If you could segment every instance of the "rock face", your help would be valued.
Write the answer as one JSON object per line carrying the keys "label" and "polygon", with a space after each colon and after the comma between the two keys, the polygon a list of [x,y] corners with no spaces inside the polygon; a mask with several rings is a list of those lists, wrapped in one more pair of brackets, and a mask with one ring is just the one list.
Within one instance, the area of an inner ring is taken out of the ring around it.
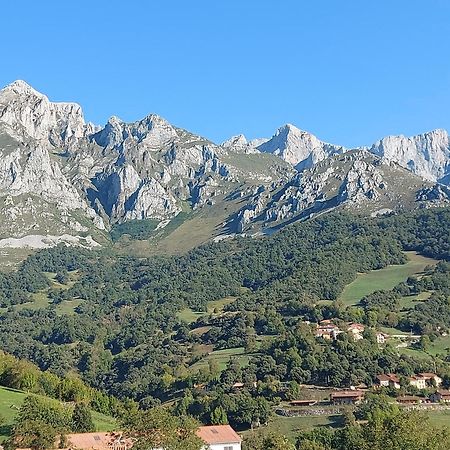
{"label": "rock face", "polygon": [[216,236],[227,231],[242,233],[254,228],[296,220],[338,207],[354,208],[371,212],[409,206],[445,204],[448,200],[448,189],[432,183],[426,183],[411,171],[427,180],[447,183],[450,178],[449,137],[445,131],[439,130],[411,138],[389,137],[374,144],[369,150],[349,151],[343,147],[323,142],[314,136],[291,125],[280,127],[272,138],[248,141],[243,135],[234,136],[220,145],[172,125],[158,115],[151,114],[136,122],[128,123],[112,116],[103,127],[86,124],[80,106],[74,103],[54,103],[21,80],[0,90],[0,238],[16,245],[33,242],[58,242],[58,236],[74,236],[73,240],[61,239],[66,242],[94,242],[90,236],[100,240],[105,239],[105,231],[115,224],[131,220],[151,219],[160,221],[162,227],[183,211],[211,218],[218,210],[223,216],[213,229]]}
{"label": "rock face", "polygon": [[414,209],[434,202],[434,206],[442,206],[450,203],[450,190],[444,186],[431,184],[395,163],[386,161],[365,150],[355,150],[323,160],[312,168],[297,174],[274,194],[261,190],[249,199],[248,203],[237,213],[232,222],[237,231],[251,233],[257,224],[264,229],[312,217],[318,214],[338,208],[353,210],[372,215],[404,209]]}
{"label": "rock face", "polygon": [[236,189],[247,189],[256,183],[271,183],[288,178],[293,170],[275,157],[255,166],[249,158],[255,157],[258,151],[242,137],[221,146],[172,125],[154,113],[134,123],[126,123],[114,116],[102,128],[85,123],[80,106],[73,103],[54,103],[22,81],[17,81],[0,91],[0,202],[4,202],[1,213],[0,238],[20,238],[27,234],[54,236],[59,234],[97,232],[118,223],[130,220],[153,219],[167,222],[186,208],[193,210],[215,204],[217,197],[222,199]]}
{"label": "rock face", "polygon": [[86,128],[81,108],[77,103],[51,103],[46,96],[38,92],[23,81],[19,80],[9,85],[0,91],[0,121],[11,126],[19,135],[32,138],[41,141],[47,141],[56,146],[70,141],[73,137],[78,138],[84,135]]}
{"label": "rock face", "polygon": [[380,156],[389,161],[393,161],[407,168],[418,175],[431,181],[436,181],[443,180],[450,174],[450,142],[448,133],[444,130],[439,129],[416,136],[411,137],[399,136],[390,136],[376,142],[369,150],[375,154]]}
{"label": "rock face", "polygon": [[341,154],[347,150],[343,147],[323,142],[310,133],[301,130],[290,124],[286,124],[277,130],[275,134],[271,139],[257,147],[260,151],[274,154],[280,157],[294,166],[299,170],[308,169],[318,162],[328,157],[337,154]]}

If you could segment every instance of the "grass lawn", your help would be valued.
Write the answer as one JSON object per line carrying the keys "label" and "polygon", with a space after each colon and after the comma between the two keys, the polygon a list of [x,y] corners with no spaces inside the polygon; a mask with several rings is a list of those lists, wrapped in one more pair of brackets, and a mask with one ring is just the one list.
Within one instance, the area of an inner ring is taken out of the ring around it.
{"label": "grass lawn", "polygon": [[400,298],[399,303],[400,301],[400,307],[405,310],[414,308],[414,307],[417,303],[425,300],[429,298],[431,294],[431,292],[425,291],[427,292],[422,292],[416,295],[407,296]]}
{"label": "grass lawn", "polygon": [[447,349],[450,349],[450,335],[446,336],[441,336],[431,343],[431,345],[427,352],[432,355],[442,354],[446,354],[448,353]]}
{"label": "grass lawn", "polygon": [[390,290],[401,282],[406,280],[409,276],[422,273],[425,267],[436,264],[439,261],[425,257],[414,252],[406,252],[409,260],[406,264],[400,265],[392,265],[382,269],[371,271],[367,273],[359,274],[355,280],[345,287],[339,298],[347,305],[356,305],[365,296],[378,290]]}
{"label": "grass lawn", "polygon": [[[3,441],[9,434],[16,415],[23,401],[28,394],[24,392],[3,387],[0,387],[0,414],[4,419],[4,423],[0,428],[0,441]],[[97,431],[110,431],[116,428],[116,424],[115,419],[96,412],[92,412],[93,420]],[[52,401],[57,402],[57,400],[53,400]]]}
{"label": "grass lawn", "polygon": [[33,300],[32,302],[25,303],[18,305],[17,304],[14,308],[17,310],[30,309],[34,310],[43,309],[50,305],[50,301],[46,292],[42,291],[43,292],[32,293],[31,296]]}
{"label": "grass lawn", "polygon": [[223,311],[224,306],[231,303],[235,300],[235,297],[226,297],[221,299],[213,301],[207,302],[207,312],[198,311],[194,311],[190,308],[186,308],[180,311],[177,315],[179,319],[189,324],[196,321],[199,318],[207,314],[214,313],[215,311],[219,312],[219,313]]}
{"label": "grass lawn", "polygon": [[385,333],[391,335],[403,335],[407,336],[411,334],[410,333],[400,330],[396,328],[388,327],[380,327],[380,330]]}
{"label": "grass lawn", "polygon": [[[322,416],[289,417],[275,416],[274,418],[269,424],[266,429],[276,431],[284,435],[294,442],[298,434],[303,431],[307,431],[317,427],[329,426],[334,427],[342,426],[342,417],[338,415],[332,415],[330,416],[324,415]],[[252,432],[250,429],[241,433],[245,436],[249,436]]]}
{"label": "grass lawn", "polygon": [[56,306],[56,313],[59,315],[71,315],[75,314],[75,308],[80,305],[83,301],[84,300],[79,299],[75,299],[73,300],[65,300],[60,303]]}
{"label": "grass lawn", "polygon": [[425,352],[421,350],[405,347],[407,348],[398,348],[398,351],[403,354],[416,358],[429,359],[431,358],[431,356]]}
{"label": "grass lawn", "polygon": [[430,418],[430,422],[435,426],[444,427],[444,426],[450,428],[450,410],[445,410],[443,411],[433,411],[427,412],[428,417]]}
{"label": "grass lawn", "polygon": [[244,353],[244,347],[238,347],[240,348],[227,349],[214,351],[200,361],[199,361],[192,365],[190,369],[195,372],[201,368],[207,365],[209,360],[215,360],[218,364],[220,370],[222,371],[225,369],[228,362],[232,357],[236,357],[242,367],[248,365],[249,360],[249,356]]}

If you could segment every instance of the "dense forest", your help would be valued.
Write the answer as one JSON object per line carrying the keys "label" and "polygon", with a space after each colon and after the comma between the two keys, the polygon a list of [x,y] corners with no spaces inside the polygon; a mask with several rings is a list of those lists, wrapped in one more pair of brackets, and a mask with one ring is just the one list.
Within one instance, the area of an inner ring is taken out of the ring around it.
{"label": "dense forest", "polygon": [[[111,415],[131,429],[165,414],[174,427],[200,422],[214,424],[229,423],[240,429],[269,422],[279,401],[302,397],[302,384],[341,387],[363,384],[371,386],[377,374],[395,372],[403,379],[415,373],[437,370],[446,386],[450,386],[450,361],[444,356],[430,360],[401,353],[392,345],[378,345],[374,331],[384,326],[421,334],[419,345],[423,348],[450,330],[450,212],[446,210],[425,210],[419,212],[372,219],[339,213],[290,226],[276,234],[263,238],[240,238],[208,244],[176,257],[155,256],[147,259],[119,256],[110,249],[95,251],[60,246],[35,253],[22,263],[16,272],[0,274],[0,349],[14,355],[0,354],[0,384],[68,402],[73,406],[62,407],[30,395],[21,408],[13,432],[12,441],[26,445],[38,440],[43,446],[60,433],[92,429],[90,409]],[[357,305],[344,305],[339,299],[342,289],[360,273],[406,262],[405,250],[413,250],[442,261],[426,269],[422,277],[411,277],[389,290],[377,291],[363,297]],[[320,431],[299,435],[297,448],[355,448],[378,437],[372,434],[371,426],[393,427],[400,419],[415,426],[417,418],[384,408],[376,420],[367,415],[367,426],[356,425],[349,412],[347,426],[337,431]],[[314,331],[319,322],[330,318],[343,329],[348,322],[365,324],[364,339],[356,340],[346,332],[329,341],[316,337]],[[281,436],[268,433],[245,443],[247,448],[285,449],[295,448]],[[245,367],[234,357],[222,368],[213,358],[202,362],[210,350],[231,350],[242,348],[247,356]],[[426,299],[403,312],[402,299],[426,293]],[[187,322],[182,319],[182,311],[197,311],[198,318]],[[210,311],[210,303],[229,298],[219,310]],[[400,393],[415,394],[415,389],[402,382]],[[163,401],[171,406],[162,410],[158,407]],[[35,306],[37,297],[46,301]]]}
{"label": "dense forest", "polygon": [[[156,256],[144,259],[119,256],[108,249],[91,251],[61,246],[40,251],[28,258],[16,272],[0,274],[0,348],[60,377],[76,374],[86,385],[120,399],[134,399],[144,409],[172,399],[178,399],[177,412],[193,415],[205,423],[221,423],[225,421],[244,426],[267,420],[280,397],[289,397],[301,382],[344,387],[361,383],[370,385],[377,373],[396,371],[404,376],[420,371],[431,371],[430,362],[397,353],[391,346],[377,347],[373,329],[378,326],[387,325],[425,333],[431,339],[450,327],[449,304],[449,263],[441,262],[422,279],[411,279],[392,290],[369,295],[356,307],[347,307],[338,301],[339,293],[358,273],[406,262],[405,250],[415,250],[444,261],[450,261],[450,211],[442,209],[370,219],[342,213],[326,215],[304,223],[294,224],[271,236],[260,238],[240,238],[204,245],[180,256]],[[364,340],[354,341],[346,334],[331,342],[315,339],[311,326],[329,318],[344,322],[363,322],[367,328]],[[245,371],[233,358],[223,370],[212,361],[196,370],[194,365],[203,355],[192,350],[209,346],[216,350],[243,347],[250,358]],[[433,290],[433,295],[404,316],[399,316],[398,296]],[[233,297],[221,314],[207,313],[208,302]],[[206,313],[196,321],[188,323],[180,319],[180,312],[186,308]],[[48,303],[38,308],[25,308],[38,292],[48,295]],[[446,381],[450,381],[449,367],[443,359],[438,368]],[[247,388],[237,395],[230,392],[235,382],[243,382]],[[194,388],[200,384],[209,384],[209,393],[206,398]],[[73,309],[59,308],[75,301]],[[289,384],[288,391],[280,389],[281,383]],[[48,277],[53,273],[58,287]]]}

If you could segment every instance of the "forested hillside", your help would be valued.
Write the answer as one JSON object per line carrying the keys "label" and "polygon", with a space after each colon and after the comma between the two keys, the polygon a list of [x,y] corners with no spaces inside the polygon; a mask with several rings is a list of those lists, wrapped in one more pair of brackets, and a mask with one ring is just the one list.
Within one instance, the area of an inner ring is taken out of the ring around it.
{"label": "forested hillside", "polygon": [[[301,385],[342,388],[362,384],[370,387],[379,373],[397,373],[404,378],[414,373],[438,371],[446,386],[450,386],[450,366],[447,355],[438,353],[431,359],[420,354],[445,338],[450,328],[449,304],[450,210],[442,209],[368,219],[349,214],[335,213],[287,227],[274,235],[262,238],[238,238],[205,245],[180,256],[156,256],[146,259],[119,256],[112,250],[87,250],[62,246],[37,252],[22,263],[17,272],[1,274],[0,283],[0,346],[2,350],[34,363],[44,371],[41,375],[35,367],[23,362],[19,372],[14,372],[6,355],[0,384],[61,398],[83,399],[93,409],[122,418],[139,407],[146,410],[162,403],[178,416],[191,415],[203,423],[228,423],[244,429],[255,423],[268,423],[280,402],[303,396]],[[409,277],[392,289],[368,293],[356,304],[346,304],[339,299],[343,289],[362,273],[408,262],[406,251],[416,251],[433,258],[420,275]],[[422,336],[415,351],[401,351],[392,344],[378,345],[375,332],[382,329],[392,329],[394,333],[416,333]],[[332,341],[317,337],[316,327],[322,320],[331,320],[343,331],[351,323],[360,323],[366,328],[360,340],[344,332]],[[80,386],[74,394],[71,385]]]}
{"label": "forested hillside", "polygon": [[[278,334],[301,317],[314,321],[335,315],[339,305],[331,302],[324,304],[322,300],[336,300],[345,285],[354,279],[357,273],[404,262],[405,256],[401,249],[416,249],[432,256],[449,259],[449,210],[433,210],[414,214],[369,220],[345,214],[328,215],[302,224],[293,225],[270,237],[262,239],[241,238],[202,246],[182,256],[141,259],[117,256],[107,251],[91,251],[62,247],[40,251],[27,259],[16,273],[1,275],[1,295],[3,308],[0,325],[0,344],[2,349],[61,375],[76,369],[87,383],[117,396],[140,399],[150,396],[163,399],[174,389],[186,387],[196,379],[189,367],[199,357],[191,352],[196,341],[221,348],[245,346],[251,336]],[[231,312],[221,316],[211,316],[203,325],[211,328],[203,335],[192,335],[176,314],[185,307],[205,312],[208,302],[232,295],[237,299],[226,307]],[[48,301],[38,308],[26,307],[36,292],[46,294]],[[330,374],[323,373],[316,381],[329,379]],[[56,284],[49,281],[49,272],[54,274]]]}

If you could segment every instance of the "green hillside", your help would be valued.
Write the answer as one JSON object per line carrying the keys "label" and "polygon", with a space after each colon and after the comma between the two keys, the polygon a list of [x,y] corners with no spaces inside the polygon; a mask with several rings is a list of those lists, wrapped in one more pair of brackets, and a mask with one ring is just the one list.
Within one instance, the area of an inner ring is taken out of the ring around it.
{"label": "green hillside", "polygon": [[[11,428],[14,422],[16,416],[24,400],[29,394],[25,392],[1,386],[0,389],[0,414],[3,420],[0,429],[0,440],[2,441],[9,436]],[[116,427],[116,422],[114,418],[101,414],[95,411],[91,411],[93,420],[97,431],[113,431]],[[60,403],[56,400],[46,397],[45,398],[52,402]]]}

